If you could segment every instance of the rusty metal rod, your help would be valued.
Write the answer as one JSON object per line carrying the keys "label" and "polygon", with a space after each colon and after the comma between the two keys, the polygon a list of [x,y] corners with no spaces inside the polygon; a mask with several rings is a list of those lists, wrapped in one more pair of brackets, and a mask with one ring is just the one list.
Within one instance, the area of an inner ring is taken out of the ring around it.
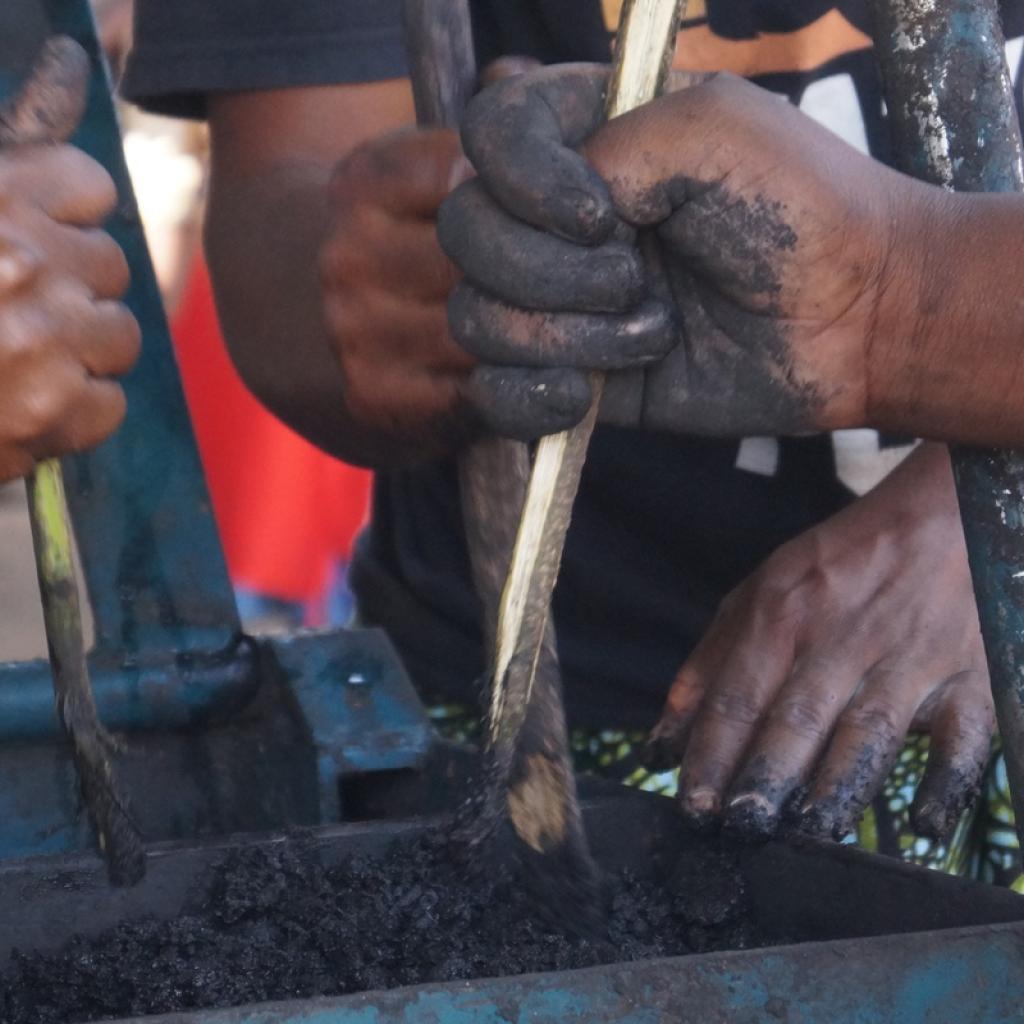
{"label": "rusty metal rod", "polygon": [[[918,178],[955,191],[1018,192],[1024,190],[1021,134],[1005,52],[1005,44],[997,0],[872,0],[875,50],[882,75],[896,167]],[[951,457],[983,637],[1019,835],[1024,839],[1024,457],[1020,453],[952,446]]]}

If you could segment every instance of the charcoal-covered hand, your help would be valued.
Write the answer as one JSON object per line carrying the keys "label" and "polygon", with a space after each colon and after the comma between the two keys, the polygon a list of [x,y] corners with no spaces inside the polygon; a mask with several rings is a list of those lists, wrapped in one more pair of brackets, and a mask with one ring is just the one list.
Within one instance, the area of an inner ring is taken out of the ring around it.
{"label": "charcoal-covered hand", "polygon": [[817,835],[847,832],[886,779],[910,728],[931,732],[930,758],[910,814],[916,831],[934,838],[946,836],[975,792],[988,755],[994,724],[993,706],[948,458],[945,448],[925,444],[870,494],[777,551],[756,573],[726,598],[713,624],[674,680],[662,719],[652,734],[651,753],[662,766],[681,764],[680,795],[684,812],[697,823],[719,820],[748,837],[767,837],[786,816]]}
{"label": "charcoal-covered hand", "polygon": [[99,227],[117,202],[114,184],[102,167],[79,150],[62,142],[73,132],[83,108],[89,61],[72,41],[61,38],[50,41],[24,90],[0,113],[0,480],[27,474],[38,460],[86,448],[101,442],[120,424],[125,412],[125,395],[114,379],[131,369],[139,350],[139,328],[131,313],[118,301],[128,287],[128,267],[119,246]]}
{"label": "charcoal-covered hand", "polygon": [[473,101],[464,124],[462,142],[480,177],[461,186],[442,208],[439,233],[444,248],[466,276],[449,305],[453,336],[483,364],[473,374],[471,391],[480,413],[496,430],[526,438],[571,425],[589,404],[588,370],[608,371],[601,418],[616,424],[711,435],[746,435],[823,429],[862,422],[869,397],[868,345],[885,288],[894,212],[930,191],[863,156],[778,98],[731,76],[715,76],[600,126],[607,73],[600,67],[579,65],[549,68],[492,86]]}

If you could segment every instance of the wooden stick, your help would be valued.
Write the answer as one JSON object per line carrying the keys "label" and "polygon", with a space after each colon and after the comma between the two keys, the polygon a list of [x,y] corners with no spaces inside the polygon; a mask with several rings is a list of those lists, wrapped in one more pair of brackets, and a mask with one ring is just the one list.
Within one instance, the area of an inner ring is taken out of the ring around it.
{"label": "wooden stick", "polygon": [[[98,719],[86,663],[82,622],[72,555],[71,531],[60,462],[53,458],[40,463],[26,481],[30,519],[58,717],[71,742],[73,760],[82,795],[113,885],[132,885],[144,876],[146,863],[141,840],[120,793],[111,759],[117,745]],[[75,41],[63,35],[46,40],[23,89],[0,110],[0,147],[52,144],[70,137],[83,114],[91,69],[88,55]]]}
{"label": "wooden stick", "polygon": [[[508,727],[513,665],[524,662],[528,665],[527,702],[534,685],[548,621],[550,603],[589,441],[595,426],[604,377],[597,372],[591,376],[593,403],[585,419],[571,430],[546,437],[538,444],[509,572],[502,595],[497,634],[491,717],[493,742],[500,739],[500,731]],[[664,82],[672,60],[679,23],[685,10],[685,0],[626,0],[616,46],[615,61],[606,103],[606,115],[612,118],[656,97]]]}
{"label": "wooden stick", "polygon": [[[553,627],[544,630],[539,666],[520,664],[507,674],[502,692],[508,699],[491,716],[488,747],[489,771],[481,791],[476,793],[456,831],[471,848],[486,840],[507,817],[521,843],[520,853],[540,906],[548,908],[564,923],[582,932],[596,933],[601,920],[598,874],[587,846],[572,767]],[[489,660],[493,663],[500,596],[507,575],[531,470],[527,445],[498,437],[484,437],[467,446],[459,455],[459,479],[462,511],[475,587],[480,600]],[[456,127],[475,83],[475,65],[467,0],[404,0],[404,29],[418,122],[422,126]]]}
{"label": "wooden stick", "polygon": [[71,743],[73,759],[83,798],[112,882],[116,885],[133,885],[145,875],[145,857],[139,833],[119,791],[111,759],[117,746],[98,718],[86,662],[81,612],[72,554],[71,534],[60,463],[55,458],[41,462],[26,480],[32,533],[58,717]]}

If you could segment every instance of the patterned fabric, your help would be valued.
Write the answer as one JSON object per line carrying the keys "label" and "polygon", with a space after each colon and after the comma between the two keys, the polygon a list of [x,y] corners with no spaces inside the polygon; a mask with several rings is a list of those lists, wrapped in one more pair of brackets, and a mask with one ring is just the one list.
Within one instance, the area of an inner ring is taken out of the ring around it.
{"label": "patterned fabric", "polygon": [[[853,836],[847,840],[868,851],[896,857],[915,864],[1024,891],[1024,877],[1004,761],[996,752],[986,775],[981,798],[967,810],[949,842],[940,844],[914,835],[909,823],[909,810],[928,758],[928,735],[916,734],[910,736],[882,791],[864,813]],[[663,795],[675,795],[678,772],[651,773],[640,763],[646,733],[633,731],[574,729],[570,737],[576,770]],[[458,742],[479,742],[482,720],[470,710],[458,704],[432,707],[429,715],[444,738]]]}

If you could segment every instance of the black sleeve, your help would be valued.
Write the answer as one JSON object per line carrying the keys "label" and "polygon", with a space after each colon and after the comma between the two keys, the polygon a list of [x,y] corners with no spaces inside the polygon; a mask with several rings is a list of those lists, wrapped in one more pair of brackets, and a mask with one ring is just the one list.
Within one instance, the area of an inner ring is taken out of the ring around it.
{"label": "black sleeve", "polygon": [[125,97],[151,111],[198,118],[204,115],[206,93],[363,82],[405,75],[399,0],[136,0],[134,45],[122,84]]}

